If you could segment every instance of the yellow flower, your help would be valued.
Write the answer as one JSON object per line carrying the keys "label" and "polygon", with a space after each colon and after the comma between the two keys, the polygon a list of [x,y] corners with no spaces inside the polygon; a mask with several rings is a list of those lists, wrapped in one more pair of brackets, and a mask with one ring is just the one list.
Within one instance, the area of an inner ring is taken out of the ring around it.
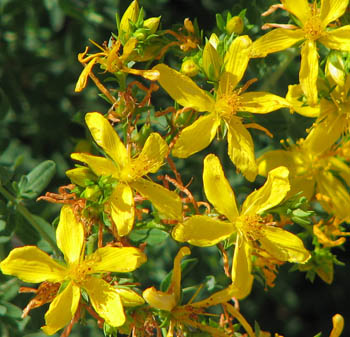
{"label": "yellow flower", "polygon": [[130,38],[122,48],[123,50],[122,56],[118,53],[121,48],[121,41],[119,40],[113,41],[111,46],[101,46],[94,42],[93,43],[102,51],[97,53],[86,56],[88,51],[88,46],[84,52],[78,54],[78,59],[85,67],[80,75],[75,88],[75,92],[80,92],[85,88],[89,76],[95,64],[100,63],[102,69],[111,73],[122,72],[141,76],[149,80],[155,80],[159,77],[159,73],[154,70],[142,70],[130,68],[126,65],[131,61],[131,56],[134,51],[138,41],[136,38]]}
{"label": "yellow flower", "polygon": [[309,252],[305,249],[301,240],[295,235],[281,228],[268,224],[262,216],[264,212],[277,205],[285,198],[290,188],[288,178],[289,170],[281,166],[269,172],[267,181],[261,188],[255,191],[248,196],[242,206],[241,213],[237,208],[234,193],[224,175],[219,159],[211,153],[204,160],[203,180],[205,193],[208,199],[214,206],[217,212],[225,216],[229,221],[223,221],[209,216],[199,215],[192,216],[183,223],[177,225],[173,230],[172,234],[175,239],[182,242],[186,241],[197,246],[209,246],[214,245],[236,233],[236,243],[232,269],[232,279],[234,286],[240,290],[236,295],[238,299],[246,297],[250,293],[253,281],[251,255],[253,249],[267,251],[272,257],[282,261],[305,263],[310,257]]}
{"label": "yellow flower", "polygon": [[251,53],[251,57],[264,57],[271,53],[283,50],[290,47],[299,42],[303,41],[301,52],[301,65],[299,75],[299,79],[302,89],[308,100],[310,106],[317,104],[317,90],[316,83],[318,75],[318,54],[316,44],[316,40],[328,48],[345,51],[350,51],[350,24],[336,29],[328,30],[327,26],[344,14],[350,0],[321,0],[321,7],[318,9],[316,0],[311,6],[307,0],[281,0],[284,9],[288,11],[298,19],[300,23],[300,27],[292,25],[288,25],[288,30],[285,25],[271,24],[264,25],[267,27],[285,27],[275,29],[259,38],[252,44]]}
{"label": "yellow flower", "polygon": [[[125,248],[111,247],[103,247],[98,249],[90,255],[84,256],[84,232],[82,224],[77,222],[70,206],[64,206],[61,211],[60,218],[56,234],[57,244],[64,256],[66,264],[63,265],[57,262],[40,249],[34,246],[26,246],[13,249],[7,258],[1,262],[0,266],[2,273],[15,276],[25,282],[34,283],[39,283],[44,281],[61,283],[61,290],[51,304],[45,316],[46,325],[42,328],[46,334],[51,335],[69,323],[74,316],[80,301],[82,288],[89,295],[90,301],[96,312],[111,326],[120,326],[124,324],[125,318],[122,294],[99,276],[108,272],[131,272],[137,268],[146,261],[146,256],[138,249],[130,247]],[[126,302],[131,302],[142,305],[142,298],[134,292],[128,291]]]}
{"label": "yellow flower", "polygon": [[198,302],[180,305],[181,291],[181,259],[192,252],[188,247],[182,247],[174,259],[173,271],[170,285],[167,292],[158,291],[153,287],[147,288],[143,293],[144,298],[149,305],[154,308],[170,312],[170,322],[167,337],[173,336],[173,331],[176,325],[186,324],[210,333],[214,336],[227,336],[223,332],[215,328],[202,324],[190,318],[195,314],[203,314],[202,308],[224,303],[230,300],[235,294],[237,290],[233,285],[231,285],[225,289],[215,293],[206,299]]}
{"label": "yellow flower", "polygon": [[[72,153],[72,158],[88,165],[95,175],[100,176],[109,176],[116,179],[118,183],[110,199],[111,212],[111,216],[117,227],[119,235],[123,236],[128,234],[132,228],[134,220],[134,199],[132,189],[136,190],[145,198],[150,200],[158,211],[170,218],[178,220],[182,220],[182,205],[180,197],[174,192],[169,190],[162,186],[142,177],[149,173],[155,173],[163,163],[168,151],[168,145],[159,134],[153,133],[148,137],[140,154],[135,158],[131,158],[130,154],[109,122],[100,114],[96,112],[86,114],[86,122],[95,141],[104,151],[109,158],[83,153]],[[68,171],[67,175],[72,178],[73,184],[76,180],[78,183],[84,179],[85,172],[80,173],[79,168]]]}
{"label": "yellow flower", "polygon": [[[163,64],[158,65],[152,68],[160,72],[159,83],[176,102],[185,107],[189,107],[200,112],[209,112],[209,114],[200,117],[191,125],[182,130],[174,146],[172,154],[181,158],[185,158],[203,149],[209,145],[215,136],[216,132],[222,120],[226,125],[228,130],[228,153],[232,161],[248,180],[253,181],[257,173],[257,167],[255,161],[253,139],[236,112],[247,111],[252,113],[263,114],[288,106],[286,100],[278,96],[264,92],[244,92],[246,88],[236,88],[244,74],[249,61],[249,48],[252,42],[248,36],[240,36],[234,40],[224,58],[225,68],[219,79],[219,83],[215,99],[203,90],[188,77]],[[214,77],[217,70],[216,64],[220,64],[219,57],[215,57],[216,49],[207,43],[207,49],[212,55],[206,58],[216,60],[213,71]],[[249,126],[264,129],[254,124]]]}
{"label": "yellow flower", "polygon": [[[257,160],[259,169],[259,174],[266,176],[269,171],[281,165],[286,166],[290,172],[290,178],[291,189],[288,196],[291,196],[301,191],[306,198],[310,201],[316,195],[324,209],[329,213],[334,215],[342,220],[350,219],[350,214],[348,210],[344,205],[350,204],[350,196],[345,185],[341,180],[348,183],[350,180],[350,168],[341,160],[335,156],[335,152],[331,149],[320,153],[313,150],[312,144],[314,143],[312,139],[314,133],[310,133],[305,140],[300,139],[297,144],[292,146],[287,150],[278,150],[270,151],[264,154]],[[332,172],[334,172],[341,177],[340,181]],[[315,134],[319,134],[319,130],[315,130]]]}
{"label": "yellow flower", "polygon": [[338,68],[328,57],[326,64],[326,78],[330,86],[329,94],[320,100],[320,114],[306,140],[307,146],[312,152],[319,153],[329,150],[338,139],[345,133],[349,133],[350,129],[350,99],[349,95],[350,91],[350,75],[345,72],[342,60],[338,57],[339,63]]}

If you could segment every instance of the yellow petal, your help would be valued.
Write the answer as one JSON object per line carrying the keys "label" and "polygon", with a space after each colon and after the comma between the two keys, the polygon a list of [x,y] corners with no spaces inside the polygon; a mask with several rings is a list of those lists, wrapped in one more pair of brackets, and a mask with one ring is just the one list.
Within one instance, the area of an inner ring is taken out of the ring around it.
{"label": "yellow petal", "polygon": [[164,64],[159,64],[152,69],[158,70],[160,74],[160,78],[158,80],[160,84],[164,89],[176,102],[185,107],[190,107],[198,111],[213,111],[214,103],[215,103],[213,99],[193,81],[188,77],[173,69],[169,67]]}
{"label": "yellow petal", "polygon": [[303,161],[299,160],[299,157],[295,155],[295,153],[291,151],[281,150],[272,150],[274,151],[269,151],[265,153],[257,159],[259,174],[266,177],[270,171],[276,168],[276,167],[283,166],[287,167],[290,172],[290,175],[293,176],[298,172],[299,166],[303,166]]}
{"label": "yellow petal", "polygon": [[125,322],[125,316],[123,307],[121,299],[119,295],[116,290],[112,286],[102,279],[94,277],[90,277],[85,281],[83,285],[89,296],[89,298],[93,307],[99,316],[104,319],[107,324],[114,327],[122,326]]}
{"label": "yellow petal", "polygon": [[291,13],[298,18],[301,22],[303,24],[311,17],[311,13],[310,6],[308,0],[281,0],[282,3],[284,7],[287,11]]}
{"label": "yellow petal", "polygon": [[325,69],[325,73],[326,77],[329,82],[331,87],[335,86],[336,85],[340,87],[344,87],[347,75],[345,71],[345,65],[344,61],[339,54],[340,53],[333,53],[328,57],[327,57]]}
{"label": "yellow petal", "polygon": [[281,166],[272,170],[268,173],[268,177],[265,183],[260,189],[256,190],[249,195],[244,202],[242,206],[242,214],[248,215],[252,215],[259,214],[269,209],[278,205],[285,197],[287,193],[290,189],[290,186],[288,178],[289,172],[287,168],[283,166]]}
{"label": "yellow petal", "polygon": [[209,79],[216,81],[218,80],[221,72],[222,62],[222,60],[212,43],[208,40],[203,50],[203,58],[202,56],[203,68],[205,73]]}
{"label": "yellow petal", "polygon": [[310,253],[306,250],[302,241],[299,237],[281,228],[277,227],[269,226],[265,226],[263,230],[264,234],[259,240],[263,249],[264,249],[270,254],[277,259],[281,261],[286,261],[300,263],[305,263],[311,257]]}
{"label": "yellow petal", "polygon": [[327,31],[318,41],[323,44],[327,47],[331,49],[339,50],[344,51],[350,51],[350,25],[346,25],[346,26],[341,27],[331,31]]}
{"label": "yellow petal", "polygon": [[348,0],[321,0],[320,18],[322,22],[323,27],[325,28],[328,24],[342,16],[344,14],[349,2]]}
{"label": "yellow petal", "polygon": [[214,218],[208,216],[198,215],[192,216],[183,223],[180,223],[173,228],[172,234],[173,238],[178,241],[183,242],[187,242],[193,245],[202,247],[214,245],[223,240],[228,238],[234,231],[234,227],[232,223],[228,222],[221,221]]}
{"label": "yellow petal", "polygon": [[64,255],[66,261],[68,265],[75,263],[79,261],[82,253],[84,241],[84,232],[83,225],[76,220],[73,210],[71,206],[66,205],[61,208],[59,224],[56,231],[57,245]]}
{"label": "yellow petal", "polygon": [[225,71],[233,75],[231,78],[232,79],[231,84],[233,90],[242,78],[246,70],[250,57],[250,47],[252,43],[251,39],[246,35],[243,36],[238,36],[231,44],[229,48],[224,57]]}
{"label": "yellow petal", "polygon": [[320,202],[322,206],[329,214],[333,214],[342,221],[350,221],[350,213],[347,207],[343,207],[350,204],[350,196],[342,182],[337,179],[331,172],[323,171],[317,175],[316,179],[317,183],[316,189],[321,195],[327,197],[321,199]]}
{"label": "yellow petal", "polygon": [[130,247],[115,247],[105,246],[107,247],[98,248],[93,254],[89,255],[87,262],[91,261],[95,262],[91,265],[90,274],[96,273],[118,272],[129,272],[133,271],[138,268],[141,264],[145,263],[147,259],[146,255],[140,250],[136,248]]}
{"label": "yellow petal", "polygon": [[107,158],[92,155],[84,153],[72,153],[71,156],[72,159],[82,162],[87,164],[94,173],[98,176],[112,176],[118,178],[119,176],[119,171],[117,167],[113,162],[113,161]]}
{"label": "yellow petal", "polygon": [[[120,57],[120,59],[122,62],[123,63],[127,63],[128,59],[130,55],[135,49],[138,43],[138,41],[136,38],[132,37],[133,38],[128,39],[126,43],[123,46],[123,53]],[[115,58],[115,54],[112,52],[113,53],[109,53],[108,58],[112,60]],[[117,48],[119,48],[119,46],[114,47]],[[111,64],[111,61],[110,62]]]}
{"label": "yellow petal", "polygon": [[91,180],[92,181],[96,180],[96,177],[89,168],[85,167],[79,167],[69,170],[68,169],[65,173],[71,181],[72,183],[80,186],[85,187],[86,185],[87,180]]}
{"label": "yellow petal", "polygon": [[329,337],[339,337],[341,334],[344,328],[344,318],[339,314],[337,314],[332,317],[333,328]]}
{"label": "yellow petal", "polygon": [[81,92],[86,86],[89,75],[92,70],[93,67],[96,63],[98,59],[99,58],[95,57],[86,65],[84,69],[80,75],[75,88],[75,92]]}
{"label": "yellow petal", "polygon": [[289,107],[291,105],[285,99],[276,95],[265,92],[248,92],[240,95],[240,106],[239,111],[246,111],[259,114],[265,114],[278,109],[283,108]]}
{"label": "yellow petal", "polygon": [[59,294],[55,298],[50,305],[49,309],[45,315],[45,319],[46,325],[41,328],[46,334],[51,335],[67,325],[71,320],[74,316],[78,306],[80,299],[80,289],[71,282],[70,282],[64,290]]}
{"label": "yellow petal", "polygon": [[180,303],[181,291],[181,262],[182,258],[186,256],[191,254],[191,250],[187,247],[181,247],[174,260],[173,267],[172,277],[171,280],[167,293],[174,294],[174,296],[176,303]]}
{"label": "yellow petal", "polygon": [[215,155],[211,154],[205,158],[204,163],[203,177],[204,187],[205,193],[209,201],[215,208],[219,213],[224,215],[232,222],[234,222],[235,218],[239,215],[236,204],[235,196],[233,191],[228,181],[225,176],[219,160]]}
{"label": "yellow petal", "polygon": [[238,170],[242,172],[246,179],[250,181],[254,181],[257,174],[257,166],[255,160],[254,148],[254,144],[252,138],[250,134],[238,118],[232,118],[229,120],[225,119],[228,129],[228,133],[227,137],[228,143],[228,154],[231,160],[235,165]]}
{"label": "yellow petal", "polygon": [[289,85],[288,87],[288,91],[286,96],[286,100],[289,102],[291,110],[297,112],[297,113],[306,117],[315,117],[319,116],[320,112],[320,107],[319,105],[313,106],[312,107],[307,105],[299,99],[303,96],[303,92],[300,85]]}
{"label": "yellow petal", "polygon": [[157,290],[153,287],[149,288],[148,288],[143,292],[143,296],[145,300],[151,307],[162,310],[169,311],[169,312],[175,307],[177,303],[175,297],[175,296],[172,292],[172,294],[165,293]]}
{"label": "yellow petal", "polygon": [[300,84],[303,91],[307,99],[308,104],[312,106],[317,103],[318,96],[316,84],[317,79],[318,75],[318,55],[316,47],[316,43],[314,41],[306,40],[303,45],[301,51],[301,63],[299,75]]}
{"label": "yellow petal", "polygon": [[222,290],[215,293],[206,299],[202,300],[203,301],[196,302],[191,304],[191,307],[199,308],[213,306],[219,304],[228,302],[232,297],[236,297],[236,296],[239,292],[239,290],[233,283],[226,288]]}
{"label": "yellow petal", "polygon": [[251,272],[252,268],[251,257],[251,249],[249,245],[245,241],[245,240],[238,236],[233,259],[232,274],[232,282],[234,286],[238,289],[238,293],[236,295],[236,299],[242,299],[249,295],[251,291],[254,278]]}
{"label": "yellow petal", "polygon": [[220,123],[220,121],[214,113],[210,113],[210,114],[200,117],[191,125],[182,130],[173,148],[172,153],[175,156],[181,158],[186,158],[195,153],[200,151],[205,148],[211,143],[215,136],[218,127]]}
{"label": "yellow petal", "polygon": [[152,133],[147,139],[141,152],[139,156],[131,162],[133,172],[136,177],[140,177],[150,172],[155,174],[163,163],[168,151],[168,146],[164,139],[157,133]]}
{"label": "yellow petal", "polygon": [[287,199],[294,196],[297,192],[302,192],[301,195],[306,197],[310,202],[315,193],[316,180],[314,176],[300,176],[296,175],[294,176],[290,176],[289,180],[291,188],[286,197],[286,199]]}
{"label": "yellow petal", "polygon": [[23,246],[25,247],[16,248],[11,251],[7,258],[0,263],[0,267],[3,274],[16,276],[24,282],[35,283],[39,283],[45,281],[54,282],[58,282],[64,279],[66,275],[66,268],[65,268],[56,262],[47,254],[34,246]]}
{"label": "yellow petal", "polygon": [[127,184],[119,183],[114,190],[109,200],[110,209],[112,218],[117,228],[118,235],[123,236],[127,235],[132,229],[134,222],[134,215],[135,211],[134,206],[134,199],[132,190]]}
{"label": "yellow petal", "polygon": [[341,115],[336,109],[335,105],[327,100],[321,99],[321,109],[325,108],[325,102],[328,106],[330,102],[330,107],[327,112],[323,111],[319,118],[315,122],[310,132],[306,138],[303,145],[307,148],[310,153],[316,154],[320,154],[330,149],[334,144],[341,136],[343,132],[344,128],[345,120],[345,116]]}
{"label": "yellow petal", "polygon": [[286,49],[292,46],[298,42],[304,39],[304,34],[301,29],[291,30],[280,28],[276,28],[256,40],[251,46],[250,57],[265,57],[266,55]]}
{"label": "yellow petal", "polygon": [[129,289],[123,288],[115,288],[115,290],[119,295],[121,299],[122,303],[124,307],[131,307],[138,306],[144,304],[144,301],[142,297],[134,291]]}
{"label": "yellow petal", "polygon": [[121,141],[118,135],[106,118],[101,115],[102,114],[95,112],[86,114],[85,119],[91,133],[95,141],[113,160],[120,169],[127,165],[129,161],[129,157],[126,149],[124,145]]}
{"label": "yellow petal", "polygon": [[173,191],[171,191],[160,185],[146,179],[140,178],[130,183],[131,187],[135,188],[142,196],[151,201],[153,205],[159,212],[165,216],[170,219],[182,220],[182,202],[179,196]]}
{"label": "yellow petal", "polygon": [[331,171],[336,173],[336,175],[338,175],[348,184],[350,184],[350,167],[345,163],[338,158],[336,157],[330,157],[329,160],[330,168],[329,168]]}

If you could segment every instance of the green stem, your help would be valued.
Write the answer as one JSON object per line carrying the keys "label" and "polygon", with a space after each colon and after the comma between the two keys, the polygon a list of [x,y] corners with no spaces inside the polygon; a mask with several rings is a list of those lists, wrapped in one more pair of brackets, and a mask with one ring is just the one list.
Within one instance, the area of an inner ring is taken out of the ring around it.
{"label": "green stem", "polygon": [[55,254],[59,256],[61,254],[56,244],[44,230],[38,225],[33,216],[28,210],[28,209],[18,202],[19,201],[0,184],[0,193],[7,199],[13,203],[18,211],[38,232],[44,240],[46,240],[51,247],[55,253]]}

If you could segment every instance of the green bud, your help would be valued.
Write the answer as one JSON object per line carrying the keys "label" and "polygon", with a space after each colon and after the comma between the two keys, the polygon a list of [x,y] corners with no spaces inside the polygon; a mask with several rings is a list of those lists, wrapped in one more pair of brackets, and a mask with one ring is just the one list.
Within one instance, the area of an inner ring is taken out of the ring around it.
{"label": "green bud", "polygon": [[97,185],[94,185],[86,187],[84,191],[82,192],[81,197],[92,201],[96,201],[99,197],[101,195],[101,191],[99,187]]}

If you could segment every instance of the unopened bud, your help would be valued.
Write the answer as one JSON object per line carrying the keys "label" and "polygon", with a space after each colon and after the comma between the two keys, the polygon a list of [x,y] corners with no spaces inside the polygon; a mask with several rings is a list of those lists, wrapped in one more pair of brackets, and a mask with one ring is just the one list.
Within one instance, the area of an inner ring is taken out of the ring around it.
{"label": "unopened bud", "polygon": [[144,21],[144,25],[143,23],[144,28],[146,28],[150,29],[150,34],[154,34],[157,30],[159,26],[160,18],[162,17],[158,16],[160,17],[153,17],[148,19]]}
{"label": "unopened bud", "polygon": [[198,66],[193,60],[194,59],[188,59],[184,61],[181,66],[180,72],[190,77],[193,77],[197,75],[199,71],[199,67]]}
{"label": "unopened bud", "polygon": [[243,32],[244,24],[242,18],[238,16],[234,16],[227,22],[226,27],[226,31],[230,34],[234,33],[239,35],[240,34]]}

